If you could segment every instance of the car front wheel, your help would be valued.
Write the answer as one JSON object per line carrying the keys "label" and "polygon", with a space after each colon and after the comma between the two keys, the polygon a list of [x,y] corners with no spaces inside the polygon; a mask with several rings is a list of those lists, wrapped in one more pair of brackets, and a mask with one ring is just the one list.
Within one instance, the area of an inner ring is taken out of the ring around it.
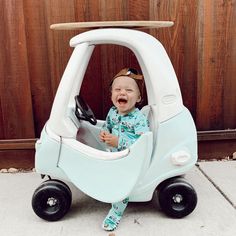
{"label": "car front wheel", "polygon": [[72,197],[71,191],[67,185],[61,181],[55,180],[50,180],[43,182],[35,191],[32,198],[32,207],[36,215],[37,215],[41,218],[48,221],[56,221],[62,218],[68,211],[71,205]]}

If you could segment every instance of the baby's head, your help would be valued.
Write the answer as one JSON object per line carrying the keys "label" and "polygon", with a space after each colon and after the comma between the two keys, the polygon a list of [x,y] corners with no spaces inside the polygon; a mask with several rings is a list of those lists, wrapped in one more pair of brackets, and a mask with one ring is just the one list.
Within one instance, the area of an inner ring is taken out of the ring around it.
{"label": "baby's head", "polygon": [[141,100],[141,96],[143,84],[143,77],[140,73],[139,75],[135,69],[124,68],[116,75],[115,75],[111,83],[111,94],[112,92],[111,98],[114,105],[118,110],[119,114],[123,115],[127,114],[132,111],[135,107],[136,103],[140,102]]}

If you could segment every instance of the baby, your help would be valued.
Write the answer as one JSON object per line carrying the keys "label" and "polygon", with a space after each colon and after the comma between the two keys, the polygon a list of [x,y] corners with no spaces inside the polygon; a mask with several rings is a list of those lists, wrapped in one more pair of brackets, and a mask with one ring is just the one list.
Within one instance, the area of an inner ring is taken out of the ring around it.
{"label": "baby", "polygon": [[[143,86],[143,76],[137,73],[136,69],[124,68],[114,77],[111,83],[111,99],[114,105],[109,111],[104,124],[100,133],[100,140],[105,143],[110,147],[111,151],[119,151],[123,150],[127,148],[132,144],[145,132],[149,131],[149,127],[147,119],[135,105],[141,101],[141,94]],[[121,202],[113,203],[111,208],[103,223],[103,229],[110,231],[116,229],[121,219],[125,209],[128,203],[128,197]]]}

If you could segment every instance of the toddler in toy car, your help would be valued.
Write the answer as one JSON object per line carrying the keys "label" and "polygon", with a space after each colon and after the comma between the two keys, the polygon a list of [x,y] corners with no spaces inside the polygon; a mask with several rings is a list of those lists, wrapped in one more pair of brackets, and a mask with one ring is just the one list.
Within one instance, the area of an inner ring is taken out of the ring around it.
{"label": "toddler in toy car", "polygon": [[[142,98],[143,86],[143,76],[137,72],[137,70],[130,68],[124,68],[116,75],[111,82],[111,98],[113,105],[110,109],[107,116],[104,124],[100,133],[100,140],[108,145],[111,151],[119,151],[123,150],[127,148],[132,144],[144,133],[149,131],[149,125],[147,119],[135,105],[140,102]],[[120,202],[113,203],[111,208],[108,214],[103,222],[103,229],[110,231],[116,229],[121,219],[125,209],[127,206],[129,198],[127,198]]]}

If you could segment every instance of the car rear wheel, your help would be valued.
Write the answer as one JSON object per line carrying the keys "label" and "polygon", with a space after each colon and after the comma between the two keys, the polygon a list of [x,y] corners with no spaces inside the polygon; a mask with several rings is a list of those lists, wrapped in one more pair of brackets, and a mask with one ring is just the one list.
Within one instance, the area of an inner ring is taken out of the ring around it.
{"label": "car rear wheel", "polygon": [[162,209],[165,214],[171,217],[176,218],[181,218],[186,216],[190,214],[195,208],[197,204],[197,195],[193,187],[183,179],[179,178],[173,178],[168,180],[167,180],[162,183],[158,187],[158,200],[160,208]]}

